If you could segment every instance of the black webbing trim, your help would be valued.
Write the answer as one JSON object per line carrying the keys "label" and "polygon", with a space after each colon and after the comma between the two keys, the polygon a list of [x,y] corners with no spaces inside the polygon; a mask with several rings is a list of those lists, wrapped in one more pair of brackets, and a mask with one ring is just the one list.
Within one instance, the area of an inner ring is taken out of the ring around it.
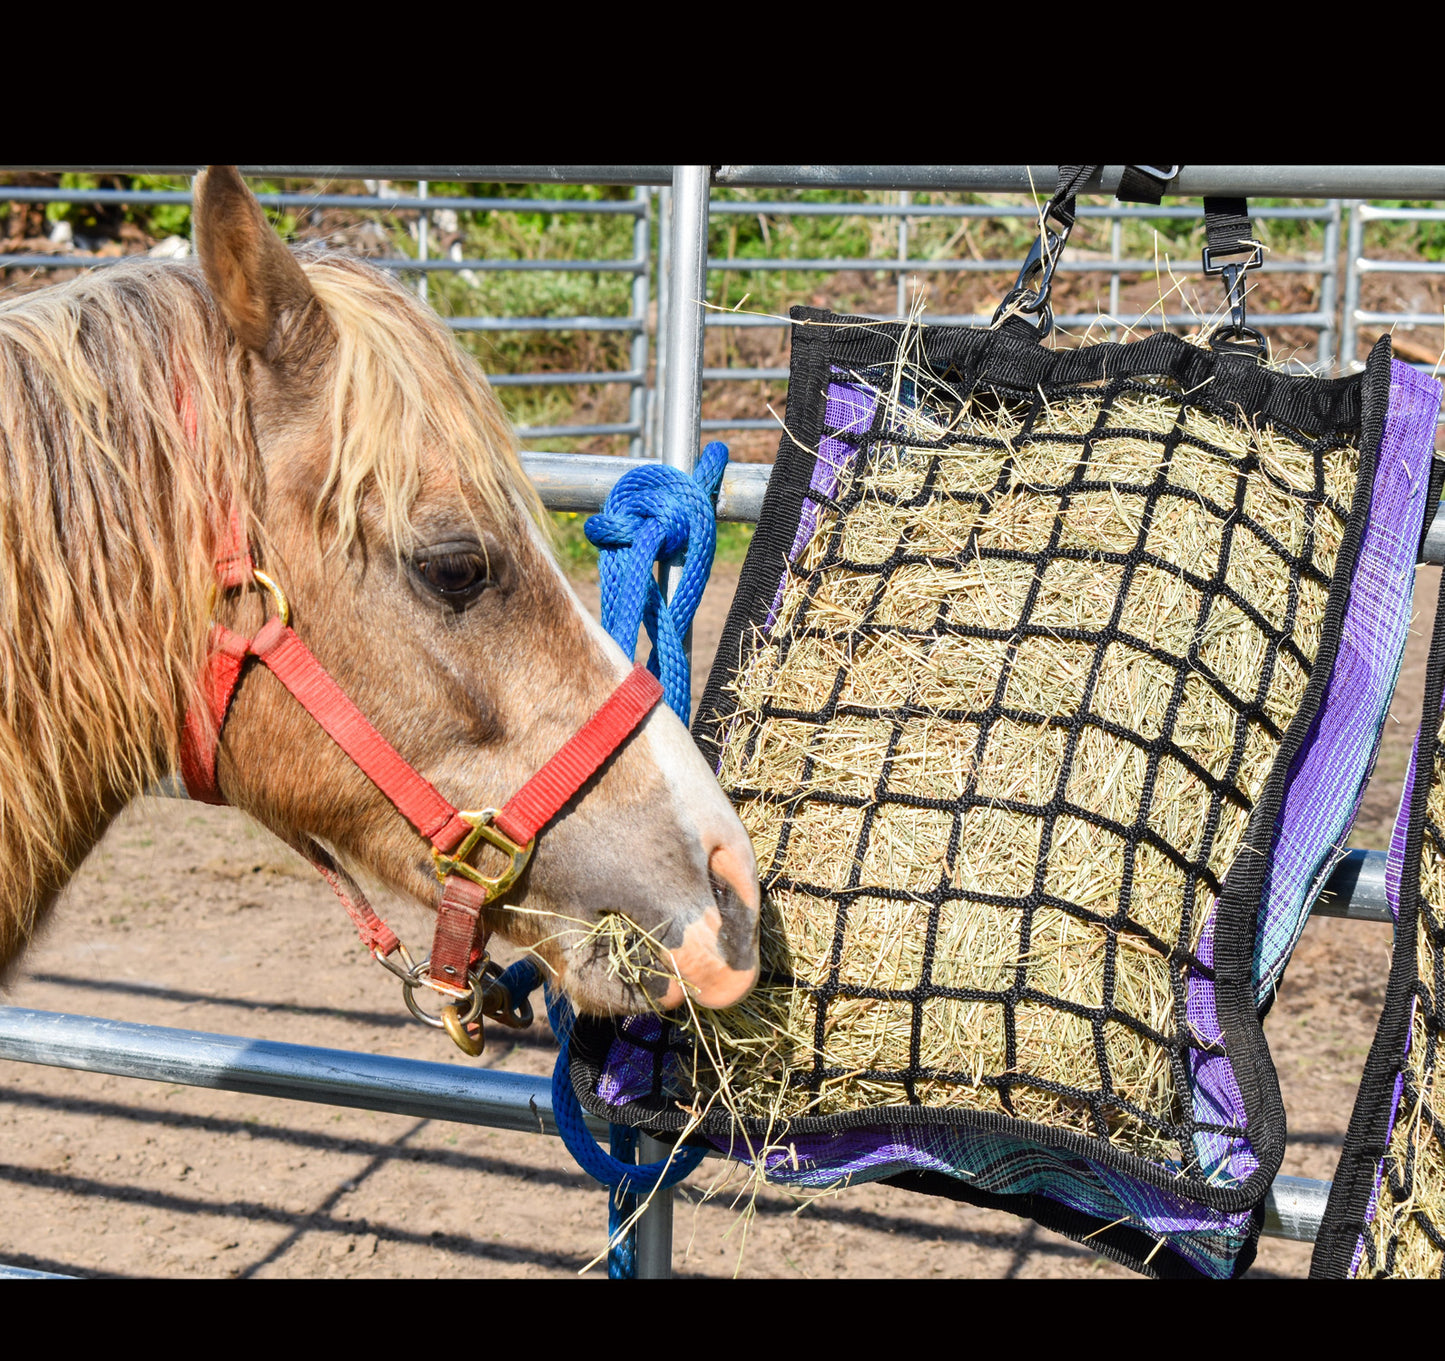
{"label": "black webbing trim", "polygon": [[1241,198],[1204,198],[1204,206],[1207,241],[1211,256],[1217,258],[1250,253],[1254,250],[1247,200]]}
{"label": "black webbing trim", "polygon": [[[793,307],[791,350],[788,421],[781,439],[764,504],[719,641],[717,652],[692,725],[692,736],[711,768],[716,769],[720,756],[717,739],[721,722],[736,706],[736,698],[724,690],[739,665],[744,629],[765,619],[785,569],[786,558],[798,528],[822,436],[831,339],[830,327],[820,321],[868,324],[864,318],[840,317],[813,309]],[[799,400],[807,392],[814,400]]]}
{"label": "black webbing trim", "polygon": [[1420,910],[1420,866],[1427,809],[1439,747],[1440,706],[1445,689],[1445,584],[1443,580],[1429,656],[1400,887],[1399,917],[1395,930],[1392,965],[1382,1014],[1366,1064],[1312,1258],[1310,1277],[1342,1279],[1348,1276],[1356,1244],[1364,1231],[1377,1168],[1387,1152],[1396,1081],[1404,1063],[1417,980],[1417,938]]}
{"label": "black webbing trim", "polygon": [[[1046,387],[1091,384],[1121,376],[1154,376],[1174,378],[1189,395],[1191,404],[1225,418],[1237,418],[1241,407],[1263,419],[1315,436],[1358,431],[1361,420],[1361,375],[1324,380],[1304,375],[1261,371],[1256,381],[1248,364],[1221,364],[1219,356],[1174,334],[1159,332],[1137,341],[1105,343],[1051,351],[1031,338],[999,330],[941,326],[924,328],[921,344],[932,371],[941,375],[956,372],[958,386],[967,391],[978,383],[996,383],[1032,392],[1040,384]],[[840,317],[819,309],[796,307],[792,319],[832,326],[830,359],[841,366],[863,368],[895,359],[905,324],[880,324],[862,319]]]}
{"label": "black webbing trim", "polygon": [[1442,489],[1445,489],[1445,460],[1437,455],[1431,455],[1427,501],[1422,525],[1420,543],[1417,556],[1423,556],[1425,542],[1432,528],[1436,514],[1440,506]]}

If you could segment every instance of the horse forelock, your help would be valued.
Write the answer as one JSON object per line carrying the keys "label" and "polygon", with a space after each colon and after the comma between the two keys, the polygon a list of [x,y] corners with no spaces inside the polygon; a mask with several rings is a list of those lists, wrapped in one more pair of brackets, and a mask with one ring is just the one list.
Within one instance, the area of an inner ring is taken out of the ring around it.
{"label": "horse forelock", "polygon": [[411,517],[429,470],[452,484],[464,508],[479,509],[499,526],[514,525],[519,514],[540,518],[541,506],[521,467],[514,431],[481,370],[461,349],[443,321],[394,280],[371,267],[347,257],[303,252],[300,257],[308,278],[333,325],[336,347],[330,361],[330,453],[317,511],[334,517],[334,547],[344,551],[358,535],[361,506],[368,494],[374,496],[394,552],[402,557],[416,545],[416,528]]}

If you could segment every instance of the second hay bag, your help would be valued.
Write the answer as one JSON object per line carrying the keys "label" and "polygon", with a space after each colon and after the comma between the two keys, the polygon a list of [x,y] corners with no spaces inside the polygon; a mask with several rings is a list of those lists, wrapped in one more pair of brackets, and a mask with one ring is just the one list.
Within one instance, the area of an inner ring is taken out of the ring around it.
{"label": "second hay bag", "polygon": [[1445,599],[1437,607],[1420,724],[1387,859],[1386,892],[1395,927],[1393,961],[1384,1006],[1362,1080],[1312,1260],[1311,1275],[1317,1278],[1440,1278],[1445,1275],[1445,1114],[1439,1093],[1445,1070],[1445,774],[1445,733],[1441,718],[1445,681]]}
{"label": "second hay bag", "polygon": [[1259,1020],[1305,916],[1343,842],[1371,765],[1403,648],[1434,420],[1386,433],[1394,386],[1423,381],[1377,346],[1363,375],[1329,382],[1268,372],[1250,354],[1218,354],[1166,334],[1129,344],[1049,351],[1026,329],[907,328],[796,308],[787,431],[694,731],[753,837],[765,888],[762,982],[739,1007],[682,1019],[580,1020],[573,1039],[573,1085],[593,1112],[659,1132],[693,1129],[779,1180],[807,1186],[889,1177],[1026,1214],[1156,1274],[1236,1275],[1251,1260],[1265,1192],[1283,1156],[1284,1115]]}

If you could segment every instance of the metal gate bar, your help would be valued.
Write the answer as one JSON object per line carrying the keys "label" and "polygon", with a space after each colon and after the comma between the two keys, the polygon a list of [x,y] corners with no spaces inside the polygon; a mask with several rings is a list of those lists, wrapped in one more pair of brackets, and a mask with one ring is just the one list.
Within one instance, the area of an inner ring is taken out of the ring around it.
{"label": "metal gate bar", "polygon": [[[1174,196],[1232,195],[1313,198],[1390,198],[1445,199],[1445,167],[1437,165],[1386,165],[1338,166],[1263,165],[1249,166],[1185,166],[1165,192]],[[713,168],[712,183],[726,187],[824,188],[868,190],[923,190],[1014,193],[1052,192],[1058,166],[891,165],[879,166],[804,166],[724,165]],[[671,165],[483,165],[371,166],[363,171],[372,178],[411,181],[672,185],[674,169]],[[195,165],[0,165],[0,171],[38,170],[60,172],[184,175],[195,174]],[[338,179],[356,174],[357,167],[315,164],[307,165],[240,165],[242,175],[260,178]],[[1103,166],[1099,174],[1081,185],[1079,193],[1114,193],[1124,166]]]}
{"label": "metal gate bar", "polygon": [[[644,454],[647,397],[649,273],[652,265],[650,247],[650,190],[641,187],[628,200],[530,199],[483,197],[436,197],[423,176],[416,195],[274,193],[257,195],[263,206],[301,210],[328,207],[364,212],[411,211],[419,212],[418,255],[365,257],[375,267],[417,280],[418,293],[425,302],[427,277],[439,273],[571,273],[632,275],[627,316],[501,317],[451,316],[442,320],[458,332],[630,332],[628,368],[593,372],[488,375],[494,387],[625,385],[630,388],[628,420],[622,422],[517,426],[522,441],[628,435],[631,456]],[[436,257],[428,255],[428,224],[433,211],[468,213],[489,212],[632,216],[631,254],[625,257],[583,260]],[[0,186],[0,201],[22,203],[191,204],[195,201],[191,190],[66,189],[37,186]],[[106,268],[138,258],[70,251],[62,253],[0,252],[0,269]],[[354,168],[350,178],[361,178],[367,168]]]}
{"label": "metal gate bar", "polygon": [[[1445,260],[1376,260],[1368,256],[1365,245],[1365,231],[1368,224],[1376,221],[1445,222],[1445,209],[1388,207],[1356,202],[1350,205],[1342,327],[1341,364],[1345,373],[1359,372],[1365,365],[1359,357],[1359,327],[1369,326],[1379,329],[1391,329],[1396,325],[1438,327],[1445,325],[1445,313],[1397,312],[1361,309],[1360,298],[1363,277],[1368,274],[1440,275],[1445,272]],[[1425,373],[1434,373],[1440,366],[1416,362],[1412,366]],[[1439,419],[1445,423],[1445,410]]]}
{"label": "metal gate bar", "polygon": [[[420,213],[417,256],[372,258],[378,267],[417,279],[417,291],[425,298],[427,277],[437,272],[632,274],[631,299],[627,317],[452,317],[447,322],[457,331],[543,333],[585,330],[630,333],[628,367],[612,371],[492,375],[494,387],[566,387],[617,384],[630,388],[626,421],[519,426],[522,441],[627,436],[632,458],[654,452],[647,377],[651,191],[643,186],[627,201],[436,197],[423,177],[415,195],[270,193],[260,196],[264,205],[296,209],[340,207],[356,211],[415,211]],[[720,216],[760,213],[774,217],[856,216],[897,219],[899,250],[891,257],[711,259],[708,268],[721,273],[788,270],[892,272],[898,281],[895,320],[905,313],[909,274],[1016,273],[1022,261],[910,258],[907,248],[910,219],[1032,218],[1038,209],[1030,204],[918,204],[905,189],[896,202],[867,204],[714,200],[710,212]],[[632,257],[586,260],[428,257],[426,225],[433,209],[470,213],[485,211],[631,215],[634,220]],[[1338,278],[1339,203],[1333,200],[1321,207],[1256,208],[1259,219],[1323,221],[1326,235],[1321,260],[1268,262],[1264,272],[1319,275],[1319,306],[1311,312],[1256,314],[1259,327],[1305,326],[1318,332],[1317,359],[1307,367],[1322,374],[1331,368],[1337,348],[1334,331]],[[1121,277],[1156,271],[1156,261],[1122,257],[1120,221],[1149,218],[1199,220],[1202,210],[1189,205],[1151,206],[1110,204],[1082,206],[1079,215],[1114,223],[1108,260],[1064,260],[1059,267],[1062,272],[1108,276],[1110,332],[1118,340],[1126,327],[1194,326],[1199,318],[1185,312],[1124,314],[1119,307]],[[41,186],[6,186],[0,196],[20,203],[189,204],[194,195],[184,190],[50,188]],[[133,257],[71,253],[0,253],[0,269],[104,268]],[[786,380],[785,367],[705,369],[705,382]],[[709,327],[786,327],[786,319],[715,313],[706,318]],[[760,417],[706,420],[701,428],[708,432],[768,429],[770,421]],[[663,228],[659,258],[658,345],[664,344],[667,231]],[[981,313],[931,316],[933,324],[979,325],[990,319]],[[1058,314],[1062,326],[1090,327],[1097,318],[1085,312]],[[1176,275],[1197,276],[1202,267],[1189,256],[1169,265]],[[350,179],[374,172],[374,167],[348,167]]]}
{"label": "metal gate bar", "polygon": [[[704,336],[702,303],[706,296],[707,247],[709,214],[709,175],[707,166],[677,166],[672,181],[668,290],[673,312],[665,335],[667,383],[662,396],[663,464],[691,476],[700,452],[702,358]],[[653,1194],[636,1227],[636,1275],[642,1279],[671,1278],[673,1191],[661,1190]],[[681,578],[681,563],[666,563],[659,566],[660,585],[669,603]],[[645,1135],[640,1141],[639,1156],[642,1163],[666,1157],[665,1146]],[[683,651],[691,659],[691,629],[682,640]]]}
{"label": "metal gate bar", "polygon": [[[548,1079],[461,1064],[447,1064],[124,1022],[17,1007],[0,1007],[0,1059],[406,1115],[534,1133],[557,1134]],[[606,1122],[587,1117],[592,1130],[605,1136]]]}
{"label": "metal gate bar", "polygon": [[[457,1064],[443,1064],[13,1007],[0,1007],[0,1059],[184,1085],[392,1113],[539,1134],[556,1135],[549,1079]],[[1265,1198],[1265,1234],[1309,1242],[1316,1236],[1330,1183],[1279,1176]],[[663,1277],[671,1274],[671,1193],[654,1197],[653,1206],[638,1224],[639,1276]],[[643,1159],[666,1157],[668,1146],[648,1139]],[[606,1123],[587,1117],[594,1132],[605,1137]]]}

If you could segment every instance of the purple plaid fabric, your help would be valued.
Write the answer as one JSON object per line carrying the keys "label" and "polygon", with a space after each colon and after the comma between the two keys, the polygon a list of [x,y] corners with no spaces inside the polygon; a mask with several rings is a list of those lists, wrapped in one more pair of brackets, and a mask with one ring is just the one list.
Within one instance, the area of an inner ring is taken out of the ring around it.
{"label": "purple plaid fabric", "polygon": [[1440,384],[1397,360],[1392,364],[1389,402],[1372,492],[1371,511],[1355,566],[1340,644],[1325,701],[1292,768],[1269,868],[1255,946],[1254,977],[1260,1004],[1266,1000],[1295,947],[1313,904],[1343,852],[1373,765],[1403,656],[1411,614],[1415,569],[1428,492],[1430,463],[1441,396]]}

